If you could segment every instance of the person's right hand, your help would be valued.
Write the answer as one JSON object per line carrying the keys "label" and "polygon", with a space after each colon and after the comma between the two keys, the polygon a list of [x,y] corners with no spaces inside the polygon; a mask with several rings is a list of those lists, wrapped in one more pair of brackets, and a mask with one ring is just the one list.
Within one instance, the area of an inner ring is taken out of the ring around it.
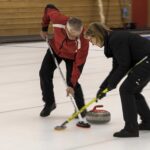
{"label": "person's right hand", "polygon": [[73,88],[71,87],[67,87],[66,92],[67,92],[67,96],[69,96],[70,93],[74,98],[74,92],[75,92]]}
{"label": "person's right hand", "polygon": [[46,40],[44,39],[48,38],[48,32],[41,31],[40,34],[40,35],[42,38],[42,39]]}

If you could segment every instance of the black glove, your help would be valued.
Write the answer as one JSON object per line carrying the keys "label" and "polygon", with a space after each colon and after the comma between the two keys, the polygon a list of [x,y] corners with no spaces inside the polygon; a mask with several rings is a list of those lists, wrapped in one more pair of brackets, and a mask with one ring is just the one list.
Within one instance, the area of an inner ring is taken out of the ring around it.
{"label": "black glove", "polygon": [[106,93],[101,93],[105,90],[101,88],[97,91],[96,97],[97,99],[101,99],[106,96]]}
{"label": "black glove", "polygon": [[[115,88],[112,88],[112,87],[108,85],[106,88],[100,88],[97,92],[96,97],[97,99],[101,99],[107,95],[105,94],[113,89]],[[104,91],[105,89],[105,93]],[[97,101],[96,100],[96,102],[97,102]]]}

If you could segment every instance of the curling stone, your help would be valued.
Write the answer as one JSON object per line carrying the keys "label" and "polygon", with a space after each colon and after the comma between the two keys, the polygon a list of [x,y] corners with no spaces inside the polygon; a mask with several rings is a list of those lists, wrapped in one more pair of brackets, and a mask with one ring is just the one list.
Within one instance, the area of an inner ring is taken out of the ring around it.
{"label": "curling stone", "polygon": [[86,120],[91,123],[96,124],[100,124],[109,122],[111,118],[111,116],[110,112],[106,111],[108,110],[96,109],[99,108],[103,107],[103,105],[96,105],[94,108],[86,113]]}

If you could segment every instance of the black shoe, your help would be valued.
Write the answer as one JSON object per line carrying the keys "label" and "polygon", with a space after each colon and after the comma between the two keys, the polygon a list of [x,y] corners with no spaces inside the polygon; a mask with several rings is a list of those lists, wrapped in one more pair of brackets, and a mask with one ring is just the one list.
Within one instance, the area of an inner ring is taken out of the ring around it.
{"label": "black shoe", "polygon": [[46,117],[50,115],[51,111],[52,111],[56,108],[56,104],[54,102],[52,105],[46,104],[45,105],[43,109],[40,114],[41,117]]}
{"label": "black shoe", "polygon": [[112,136],[117,137],[125,138],[128,137],[139,137],[139,132],[140,131],[136,130],[131,131],[133,130],[130,131],[125,129],[122,129],[121,131],[114,133],[114,135]]}
{"label": "black shoe", "polygon": [[143,122],[138,125],[139,126],[139,130],[150,130],[150,123],[147,123]]}

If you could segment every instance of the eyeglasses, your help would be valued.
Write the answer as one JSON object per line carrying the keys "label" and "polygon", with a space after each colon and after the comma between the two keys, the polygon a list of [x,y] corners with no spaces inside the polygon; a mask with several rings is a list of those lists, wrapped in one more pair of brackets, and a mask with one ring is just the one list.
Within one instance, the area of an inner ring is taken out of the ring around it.
{"label": "eyeglasses", "polygon": [[80,36],[80,35],[82,31],[76,32],[78,31],[74,31],[70,29],[69,30],[66,26],[66,31],[67,35],[69,38],[70,39],[75,39]]}

